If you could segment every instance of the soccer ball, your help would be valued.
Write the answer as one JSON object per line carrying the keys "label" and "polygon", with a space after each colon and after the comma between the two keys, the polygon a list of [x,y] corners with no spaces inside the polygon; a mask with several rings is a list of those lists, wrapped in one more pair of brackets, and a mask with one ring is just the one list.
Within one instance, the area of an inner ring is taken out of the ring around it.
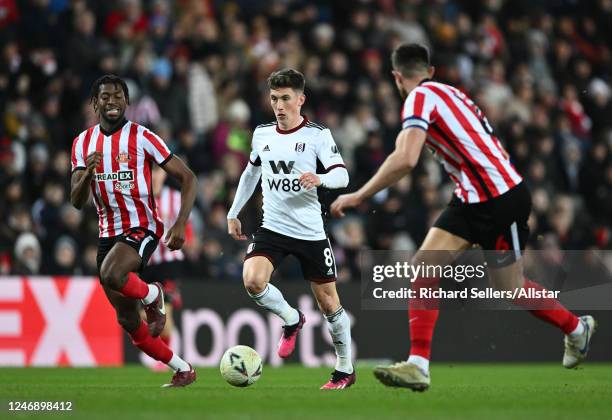
{"label": "soccer ball", "polygon": [[262,373],[262,363],[261,358],[257,352],[252,348],[244,345],[238,345],[228,349],[224,354],[220,363],[220,372],[224,379],[231,385],[239,387],[245,387],[253,384],[259,379]]}

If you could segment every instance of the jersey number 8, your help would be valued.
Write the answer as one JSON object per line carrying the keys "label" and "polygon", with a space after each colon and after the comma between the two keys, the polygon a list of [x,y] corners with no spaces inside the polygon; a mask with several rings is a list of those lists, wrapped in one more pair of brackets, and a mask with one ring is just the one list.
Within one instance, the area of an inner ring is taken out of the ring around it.
{"label": "jersey number 8", "polygon": [[333,266],[333,258],[332,253],[330,248],[329,247],[324,249],[324,253],[325,261],[326,266],[331,267]]}

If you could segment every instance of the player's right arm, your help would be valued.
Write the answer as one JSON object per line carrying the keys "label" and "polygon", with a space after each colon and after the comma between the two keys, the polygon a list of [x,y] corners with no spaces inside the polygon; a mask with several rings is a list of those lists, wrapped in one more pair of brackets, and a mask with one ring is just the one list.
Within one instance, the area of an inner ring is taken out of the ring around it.
{"label": "player's right arm", "polygon": [[96,167],[99,165],[102,159],[102,153],[96,151],[87,156],[85,168],[76,168],[72,174],[71,179],[71,196],[70,194],[71,204],[76,208],[80,210],[89,198],[90,192],[90,185],[94,175]]}
{"label": "player's right arm", "polygon": [[252,195],[261,176],[261,161],[254,150],[252,151],[249,161],[241,176],[235,195],[233,203],[227,215],[228,225],[228,232],[235,240],[245,240],[248,238],[242,232],[241,221],[237,218],[240,212]]}

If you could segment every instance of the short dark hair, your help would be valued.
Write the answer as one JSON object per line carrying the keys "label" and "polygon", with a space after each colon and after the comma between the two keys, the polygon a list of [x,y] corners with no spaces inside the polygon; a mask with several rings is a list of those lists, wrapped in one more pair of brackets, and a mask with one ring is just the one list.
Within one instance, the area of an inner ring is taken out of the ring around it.
{"label": "short dark hair", "polygon": [[98,96],[101,85],[106,84],[110,84],[119,85],[122,89],[127,102],[129,105],[129,93],[128,88],[126,83],[123,79],[118,76],[111,74],[106,74],[97,79],[93,84],[91,88],[90,97],[90,104]]}
{"label": "short dark hair", "polygon": [[398,71],[405,77],[412,77],[420,72],[427,71],[430,66],[430,56],[428,48],[420,44],[413,43],[409,44],[402,44],[395,48],[391,57],[393,69]]}
{"label": "short dark hair", "polygon": [[286,68],[273,72],[267,79],[269,89],[276,89],[289,87],[297,91],[303,92],[305,87],[305,79],[304,75],[300,72],[296,70],[290,68]]}

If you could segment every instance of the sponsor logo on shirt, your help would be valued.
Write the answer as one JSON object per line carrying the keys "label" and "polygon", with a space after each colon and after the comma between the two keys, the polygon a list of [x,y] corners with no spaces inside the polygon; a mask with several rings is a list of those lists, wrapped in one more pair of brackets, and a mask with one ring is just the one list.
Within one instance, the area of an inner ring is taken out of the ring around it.
{"label": "sponsor logo on shirt", "polygon": [[122,170],[120,171],[114,172],[100,173],[96,173],[94,177],[96,181],[100,182],[109,181],[134,181],[134,175],[133,170]]}

